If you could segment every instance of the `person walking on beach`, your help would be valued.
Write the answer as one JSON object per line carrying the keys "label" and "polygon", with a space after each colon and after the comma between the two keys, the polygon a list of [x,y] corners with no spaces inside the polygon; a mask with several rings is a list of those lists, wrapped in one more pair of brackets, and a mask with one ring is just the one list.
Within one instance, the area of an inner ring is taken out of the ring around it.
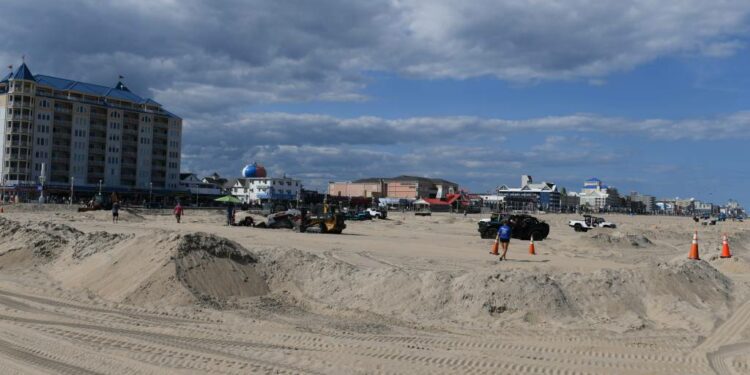
{"label": "person walking on beach", "polygon": [[501,261],[506,259],[506,254],[508,250],[511,234],[511,228],[507,220],[503,220],[501,225],[498,229],[498,236],[502,249],[502,254],[499,259]]}
{"label": "person walking on beach", "polygon": [[181,217],[183,213],[183,209],[180,203],[178,202],[174,209],[174,214],[177,223],[180,223]]}
{"label": "person walking on beach", "polygon": [[112,217],[113,223],[115,223],[119,221],[119,211],[120,207],[119,202],[115,201],[112,206]]}
{"label": "person walking on beach", "polygon": [[234,214],[234,206],[232,205],[228,205],[227,208],[227,225],[231,226],[233,224]]}

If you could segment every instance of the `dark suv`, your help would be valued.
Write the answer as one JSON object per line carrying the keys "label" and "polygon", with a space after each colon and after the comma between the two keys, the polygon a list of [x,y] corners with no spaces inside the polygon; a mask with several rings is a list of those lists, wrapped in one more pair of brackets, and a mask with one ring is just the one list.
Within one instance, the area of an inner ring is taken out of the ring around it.
{"label": "dark suv", "polygon": [[543,240],[549,235],[549,225],[545,222],[538,219],[532,216],[524,214],[503,214],[493,213],[490,219],[481,220],[478,224],[478,230],[482,238],[495,238],[500,224],[504,220],[508,220],[511,231],[511,237],[520,240],[530,240],[533,235],[534,240]]}

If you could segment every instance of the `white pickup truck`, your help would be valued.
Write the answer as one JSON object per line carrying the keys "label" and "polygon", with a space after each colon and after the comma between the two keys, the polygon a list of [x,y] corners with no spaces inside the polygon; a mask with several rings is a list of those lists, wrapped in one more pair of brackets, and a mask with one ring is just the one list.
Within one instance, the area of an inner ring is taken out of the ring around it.
{"label": "white pickup truck", "polygon": [[607,221],[603,218],[599,217],[595,217],[590,215],[584,215],[584,220],[570,220],[568,225],[578,232],[585,232],[590,229],[597,228],[616,228],[616,224]]}
{"label": "white pickup truck", "polygon": [[376,218],[381,219],[383,218],[383,214],[379,211],[371,208],[369,208],[365,210],[372,218]]}

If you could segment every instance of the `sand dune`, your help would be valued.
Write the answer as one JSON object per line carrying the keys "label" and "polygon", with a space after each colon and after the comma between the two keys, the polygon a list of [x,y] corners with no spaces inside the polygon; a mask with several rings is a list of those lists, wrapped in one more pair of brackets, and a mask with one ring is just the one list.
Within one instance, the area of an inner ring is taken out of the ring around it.
{"label": "sand dune", "polygon": [[[543,215],[552,227],[550,238],[537,242],[537,256],[527,255],[526,244],[513,240],[508,262],[499,262],[487,253],[492,241],[479,239],[475,217],[440,215],[424,218],[394,212],[388,221],[352,222],[342,236],[223,226],[222,211],[189,211],[178,226],[168,214],[126,210],[120,223],[112,224],[107,212],[77,213],[68,208],[12,206],[0,218],[0,358],[10,373],[366,373],[723,374],[750,372],[750,303],[748,299],[750,229],[743,223],[722,223],[716,227],[698,227],[688,218],[610,216],[619,228],[577,233],[564,226],[571,215]],[[703,261],[685,259],[693,230],[699,231]],[[736,257],[719,259],[720,234],[728,232]]]}

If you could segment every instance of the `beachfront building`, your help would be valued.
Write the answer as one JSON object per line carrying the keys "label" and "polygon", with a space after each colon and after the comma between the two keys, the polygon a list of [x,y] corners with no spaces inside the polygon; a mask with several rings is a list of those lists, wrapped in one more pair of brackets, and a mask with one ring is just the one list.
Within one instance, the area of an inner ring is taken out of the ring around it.
{"label": "beachfront building", "polygon": [[578,193],[574,192],[567,192],[564,188],[560,195],[560,212],[566,212],[570,213],[573,212],[577,212],[580,206],[580,197]]}
{"label": "beachfront building", "polygon": [[698,200],[693,200],[693,210],[692,214],[698,215],[702,215],[706,214],[710,215],[717,211],[716,206],[711,203],[707,202],[703,202]]}
{"label": "beachfront building", "polygon": [[372,198],[381,198],[386,196],[387,185],[384,179],[368,179],[353,181],[333,182],[329,182],[328,194],[332,196],[345,197],[351,198],[355,197]]}
{"label": "beachfront building", "polygon": [[616,188],[605,185],[602,181],[596,178],[591,178],[591,179],[584,181],[584,186],[579,196],[581,206],[590,210],[599,211],[617,209],[620,205],[620,197]]}
{"label": "beachfront building", "polygon": [[115,86],[104,86],[44,75],[35,76],[24,62],[19,68],[5,76],[0,82],[0,169],[3,186],[32,189],[43,180],[47,187],[59,186],[65,189],[74,184],[77,191],[104,185],[108,191],[136,189],[178,190],[180,182],[182,119],[165,110],[159,103],[132,93],[121,79]]}
{"label": "beachfront building", "polygon": [[231,189],[231,194],[238,197],[243,203],[252,204],[260,204],[271,201],[295,201],[301,199],[301,193],[302,185],[300,181],[286,176],[273,178],[274,177],[267,177],[266,169],[256,163],[245,166],[242,171],[243,178],[239,178],[233,181]]}
{"label": "beachfront building", "polygon": [[655,204],[657,213],[665,215],[674,215],[676,212],[676,203],[674,199],[658,199]]}
{"label": "beachfront building", "polygon": [[560,212],[560,193],[557,188],[556,184],[546,182],[534,183],[530,175],[521,175],[521,186],[517,188],[512,188],[505,185],[498,187],[497,191],[497,195],[503,197],[504,205],[506,210],[524,210],[528,211],[541,210],[552,212]]}
{"label": "beachfront building", "polygon": [[369,178],[348,182],[329,182],[328,194],[332,196],[343,197],[355,197],[401,199],[414,200],[424,198],[446,199],[449,194],[455,194],[459,192],[459,188],[458,184],[442,179],[435,179],[423,177],[409,176],[400,176],[391,178]]}
{"label": "beachfront building", "polygon": [[250,204],[259,204],[270,201],[294,201],[300,199],[301,185],[300,181],[285,176],[276,178],[240,178],[236,179],[231,190],[231,194],[237,196],[242,202]]}
{"label": "beachfront building", "polygon": [[656,212],[656,198],[650,195],[640,194],[636,192],[631,192],[629,196],[630,201],[637,203],[642,206],[643,211],[638,213],[646,213],[648,214]]}
{"label": "beachfront building", "polygon": [[739,217],[740,218],[745,218],[746,214],[744,209],[736,200],[730,199],[724,206],[720,208],[720,212],[730,217],[735,218]]}
{"label": "beachfront building", "polygon": [[222,189],[218,186],[214,184],[205,182],[200,179],[193,173],[180,173],[180,187],[181,189],[189,191],[191,195],[218,195],[222,194]]}

